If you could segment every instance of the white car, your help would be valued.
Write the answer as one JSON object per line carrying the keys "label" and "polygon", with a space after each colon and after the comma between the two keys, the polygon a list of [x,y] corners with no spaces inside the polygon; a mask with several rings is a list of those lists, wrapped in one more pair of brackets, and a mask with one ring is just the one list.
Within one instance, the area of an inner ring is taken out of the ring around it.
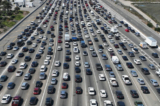
{"label": "white car", "polygon": [[97,101],[94,99],[90,99],[90,106],[97,106]]}
{"label": "white car", "polygon": [[47,26],[47,24],[45,24],[42,26],[46,28]]}
{"label": "white car", "polygon": [[139,53],[138,50],[138,48],[132,48],[132,51],[135,53]]}
{"label": "white car", "polygon": [[59,72],[57,71],[59,70],[55,69],[52,71],[52,76],[57,77]]}
{"label": "white car", "polygon": [[42,22],[40,21],[42,20],[38,20],[38,23]]}
{"label": "white car", "polygon": [[47,40],[48,38],[45,36],[43,36],[43,40]]}
{"label": "white car", "polygon": [[49,56],[48,54],[46,57],[46,60],[50,60],[51,58],[50,54]]}
{"label": "white car", "polygon": [[92,51],[94,50],[93,46],[90,46],[89,50]]}
{"label": "white car", "polygon": [[80,66],[81,65],[79,61],[76,61],[75,64],[75,66]]}
{"label": "white car", "polygon": [[45,72],[47,69],[48,68],[44,65],[42,65],[40,69],[41,72]]}
{"label": "white car", "polygon": [[43,46],[41,46],[40,49],[43,50],[46,48]]}
{"label": "white car", "polygon": [[125,84],[128,85],[132,84],[128,76],[129,75],[122,75],[122,79]]}
{"label": "white car", "polygon": [[108,48],[108,51],[111,52],[114,50],[112,48]]}
{"label": "white car", "polygon": [[140,65],[141,63],[142,62],[138,59],[134,59],[135,64]]}
{"label": "white car", "polygon": [[120,40],[124,43],[127,43],[127,40],[125,39]]}
{"label": "white car", "polygon": [[27,64],[23,62],[20,64],[20,69],[25,69],[27,66]]}
{"label": "white car", "polygon": [[49,42],[49,46],[53,46],[53,42]]}
{"label": "white car", "polygon": [[96,37],[96,34],[92,33],[90,34],[94,37]]}
{"label": "white car", "polygon": [[112,35],[108,35],[108,38],[111,39],[112,39]]}
{"label": "white car", "polygon": [[118,86],[118,84],[115,78],[110,78],[110,83],[114,88],[114,86]]}
{"label": "white car", "polygon": [[39,33],[37,32],[35,32],[34,35],[39,35]]}
{"label": "white car", "polygon": [[12,62],[12,64],[16,64],[18,61],[18,59],[13,59]]}
{"label": "white car", "polygon": [[92,27],[92,25],[89,21],[87,24],[88,27]]}
{"label": "white car", "polygon": [[16,75],[17,77],[22,76],[23,72],[22,70],[18,70],[17,72],[16,70]]}
{"label": "white car", "polygon": [[78,45],[77,42],[73,42],[73,46],[77,46]]}
{"label": "white car", "polygon": [[105,47],[110,46],[106,43],[103,43],[103,44]]}
{"label": "white car", "polygon": [[50,61],[48,60],[44,60],[44,65],[49,65]]}
{"label": "white car", "polygon": [[44,37],[41,35],[39,35],[39,38],[42,39]]}
{"label": "white car", "polygon": [[87,39],[91,37],[89,35],[85,35],[85,39],[86,37]]}
{"label": "white car", "polygon": [[74,47],[73,50],[74,53],[78,53],[79,51],[78,47]]}
{"label": "white car", "polygon": [[20,48],[18,47],[14,47],[13,50],[16,51]]}
{"label": "white car", "polygon": [[10,53],[8,54],[7,55],[7,59],[10,59],[14,57],[14,54]]}
{"label": "white car", "polygon": [[75,57],[75,61],[76,59],[77,61],[80,60],[80,56],[78,55],[76,55]]}
{"label": "white car", "polygon": [[97,30],[96,32],[97,34],[101,34],[100,30]]}
{"label": "white car", "polygon": [[69,79],[69,75],[66,71],[64,74],[63,72],[63,80],[68,80]]}
{"label": "white car", "polygon": [[100,81],[104,81],[105,79],[105,78],[104,74],[99,74],[99,79]]}
{"label": "white car", "polygon": [[11,100],[11,95],[9,94],[5,94],[2,98],[1,102],[2,104],[6,104],[10,102],[9,101]]}
{"label": "white car", "polygon": [[37,47],[37,45],[38,44],[34,43],[32,45],[33,48]]}
{"label": "white car", "polygon": [[103,50],[101,49],[98,50],[99,53],[103,53]]}
{"label": "white car", "polygon": [[101,89],[100,92],[100,96],[103,98],[107,97],[107,94],[105,90]]}
{"label": "white car", "polygon": [[85,62],[84,65],[85,68],[89,68],[90,66],[88,62]]}
{"label": "white car", "polygon": [[57,48],[58,51],[61,51],[62,49],[61,45],[60,47],[59,45]]}
{"label": "white car", "polygon": [[104,100],[104,106],[113,106],[112,102],[109,100]]}
{"label": "white car", "polygon": [[92,87],[88,87],[88,91],[89,95],[95,95],[95,89]]}
{"label": "white car", "polygon": [[56,67],[60,66],[60,61],[55,61],[55,66],[58,66]]}

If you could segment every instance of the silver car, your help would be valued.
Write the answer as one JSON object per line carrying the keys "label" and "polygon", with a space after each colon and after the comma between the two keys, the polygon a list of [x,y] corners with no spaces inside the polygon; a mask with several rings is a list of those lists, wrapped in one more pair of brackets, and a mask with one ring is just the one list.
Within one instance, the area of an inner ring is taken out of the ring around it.
{"label": "silver car", "polygon": [[115,75],[113,71],[111,71],[110,73],[109,71],[109,75],[111,78],[115,78]]}
{"label": "silver car", "polygon": [[41,72],[39,77],[41,81],[42,80],[45,79],[46,76],[44,72]]}
{"label": "silver car", "polygon": [[138,77],[138,73],[137,75],[136,71],[132,70],[130,72],[133,77]]}
{"label": "silver car", "polygon": [[27,82],[23,82],[21,86],[22,91],[23,90],[28,88],[29,84]]}
{"label": "silver car", "polygon": [[24,77],[24,80],[29,80],[31,78],[31,74],[30,73],[26,73]]}
{"label": "silver car", "polygon": [[84,65],[85,68],[89,68],[90,66],[88,62],[85,62]]}
{"label": "silver car", "polygon": [[118,54],[122,55],[123,54],[122,50],[117,50]]}
{"label": "silver car", "polygon": [[56,78],[52,78],[51,83],[52,84],[54,84],[54,86],[57,82]]}
{"label": "silver car", "polygon": [[137,78],[138,83],[141,85],[145,85],[145,83],[143,79],[139,78]]}
{"label": "silver car", "polygon": [[151,84],[155,87],[159,86],[158,82],[156,80],[152,79],[150,79]]}
{"label": "silver car", "polygon": [[148,66],[151,70],[155,70],[155,66],[153,64],[149,64]]}
{"label": "silver car", "polygon": [[90,48],[90,51],[92,51],[94,50],[93,46],[90,46],[89,50]]}
{"label": "silver car", "polygon": [[134,47],[132,43],[128,44],[130,48],[133,48]]}
{"label": "silver car", "polygon": [[117,64],[116,66],[117,70],[121,71],[122,70],[124,69],[122,68],[121,64]]}

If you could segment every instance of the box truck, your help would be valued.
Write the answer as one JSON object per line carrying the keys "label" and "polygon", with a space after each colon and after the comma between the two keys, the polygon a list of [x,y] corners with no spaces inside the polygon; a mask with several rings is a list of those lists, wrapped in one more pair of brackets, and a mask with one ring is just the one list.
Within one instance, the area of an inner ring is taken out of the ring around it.
{"label": "box truck", "polygon": [[70,37],[69,34],[65,34],[65,42],[69,42],[70,41]]}
{"label": "box truck", "polygon": [[157,47],[157,41],[152,37],[146,37],[146,38],[145,42],[151,47]]}
{"label": "box truck", "polygon": [[118,64],[119,62],[119,58],[116,56],[112,56],[112,61],[114,64]]}

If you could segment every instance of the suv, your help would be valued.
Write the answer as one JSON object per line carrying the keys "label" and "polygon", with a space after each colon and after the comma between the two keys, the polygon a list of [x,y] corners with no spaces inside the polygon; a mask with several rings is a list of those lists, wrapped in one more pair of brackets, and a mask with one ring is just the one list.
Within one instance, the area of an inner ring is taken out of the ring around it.
{"label": "suv", "polygon": [[67,92],[65,91],[61,91],[60,98],[63,99],[67,97]]}

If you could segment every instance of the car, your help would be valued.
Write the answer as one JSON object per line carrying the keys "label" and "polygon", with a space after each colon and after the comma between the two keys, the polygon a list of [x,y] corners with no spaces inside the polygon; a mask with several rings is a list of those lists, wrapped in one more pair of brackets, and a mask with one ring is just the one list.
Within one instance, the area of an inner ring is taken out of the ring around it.
{"label": "car", "polygon": [[145,85],[145,83],[143,79],[141,78],[137,78],[138,83],[141,85]]}
{"label": "car", "polygon": [[31,74],[30,73],[26,73],[24,76],[24,80],[29,80],[31,78]]}
{"label": "car", "polygon": [[81,76],[79,75],[75,75],[75,82],[81,82],[82,80]]}
{"label": "car", "polygon": [[118,54],[122,55],[123,54],[122,50],[117,50]]}
{"label": "car", "polygon": [[151,84],[155,87],[159,86],[158,82],[154,79],[150,79]]}
{"label": "car", "polygon": [[50,60],[51,58],[50,54],[49,56],[48,54],[46,57],[46,60]]}
{"label": "car", "polygon": [[112,71],[112,69],[110,65],[106,64],[105,63],[105,67],[106,71]]}
{"label": "car", "polygon": [[31,59],[31,57],[29,56],[25,56],[24,60],[25,62],[29,62]]}
{"label": "car", "polygon": [[150,93],[147,87],[145,86],[141,86],[141,89],[143,93]]}
{"label": "car", "polygon": [[135,57],[134,53],[132,52],[128,52],[128,55],[131,57]]}
{"label": "car", "polygon": [[44,65],[49,65],[50,61],[48,60],[44,60]]}
{"label": "car", "polygon": [[105,55],[107,54],[103,54],[101,55],[103,60],[107,60],[109,58]]}
{"label": "car", "polygon": [[70,50],[66,50],[66,55],[71,55],[71,54]]}
{"label": "car", "polygon": [[138,48],[132,48],[132,51],[135,53],[139,53]]}
{"label": "car", "polygon": [[117,104],[117,106],[125,106],[125,103],[122,101],[118,101]]}
{"label": "car", "polygon": [[67,92],[63,90],[62,89],[60,96],[61,99],[67,98]]}
{"label": "car", "polygon": [[16,67],[14,66],[9,66],[8,68],[8,72],[14,72],[16,69]]}
{"label": "car", "polygon": [[93,57],[97,57],[97,53],[94,51],[91,52],[92,56]]}
{"label": "car", "polygon": [[20,48],[18,47],[13,47],[13,50],[16,51]]}
{"label": "car", "polygon": [[134,102],[135,106],[144,106],[142,102],[140,101],[136,101]]}
{"label": "car", "polygon": [[57,69],[54,69],[52,72],[52,76],[57,77],[59,73]]}
{"label": "car", "polygon": [[109,72],[110,79],[111,78],[115,78],[116,77],[113,71]]}
{"label": "car", "polygon": [[28,48],[27,47],[23,47],[22,50],[22,52],[27,52],[28,50]]}
{"label": "car", "polygon": [[149,75],[150,73],[148,69],[146,68],[141,68],[141,70],[145,75]]}
{"label": "car", "polygon": [[55,85],[57,83],[57,79],[56,78],[52,78],[51,80],[51,84]]}
{"label": "car", "polygon": [[95,89],[92,87],[88,87],[88,91],[89,95],[95,95]]}
{"label": "car", "polygon": [[124,97],[121,91],[117,91],[115,92],[118,99],[124,99]]}
{"label": "car", "polygon": [[83,55],[86,56],[89,54],[85,51],[83,51]]}
{"label": "car", "polygon": [[113,106],[112,102],[109,100],[104,100],[104,106]]}
{"label": "car", "polygon": [[7,86],[8,89],[13,89],[15,86],[14,82],[9,82]]}
{"label": "car", "polygon": [[79,67],[81,64],[79,61],[76,61],[75,64],[75,66]]}
{"label": "car", "polygon": [[101,89],[100,92],[100,96],[103,98],[107,97],[107,94],[105,90],[103,89]]}
{"label": "car", "polygon": [[59,67],[61,63],[59,62],[61,61],[55,61],[55,66],[58,67]]}
{"label": "car", "polygon": [[85,68],[89,68],[90,66],[88,62],[85,62],[84,65]]}
{"label": "car", "polygon": [[110,46],[108,49],[109,52],[113,52],[113,50]]}
{"label": "car", "polygon": [[12,105],[13,106],[19,106],[21,102],[22,99],[21,96],[15,96],[14,98],[13,96]]}
{"label": "car", "polygon": [[113,87],[117,87],[118,85],[118,81],[117,83],[116,78],[110,78],[110,83]]}
{"label": "car", "polygon": [[32,105],[36,105],[38,101],[38,98],[36,97],[31,97],[30,100],[29,104]]}
{"label": "car", "polygon": [[67,63],[63,63],[63,67],[64,69],[68,69],[69,68],[69,64]]}
{"label": "car", "polygon": [[138,77],[138,75],[136,71],[132,70],[130,72],[133,77]]}
{"label": "car", "polygon": [[40,81],[36,81],[35,87],[37,88],[38,86],[38,88],[42,87],[43,83]]}
{"label": "car", "polygon": [[146,61],[146,58],[143,56],[139,56],[139,57],[142,61]]}
{"label": "car", "polygon": [[6,81],[8,77],[6,75],[2,75],[0,78],[1,83],[2,82]]}
{"label": "car", "polygon": [[126,64],[128,68],[134,68],[134,67],[131,62],[127,62]]}
{"label": "car", "polygon": [[6,54],[6,52],[2,51],[1,53],[0,51],[0,56],[5,56]]}
{"label": "car", "polygon": [[7,62],[5,61],[1,61],[0,63],[0,67],[3,67],[7,65]]}
{"label": "car", "polygon": [[97,102],[96,99],[90,99],[90,106],[97,106]]}
{"label": "car", "polygon": [[138,98],[139,96],[136,90],[130,90],[130,93],[133,98]]}
{"label": "car", "polygon": [[152,53],[152,56],[155,58],[159,58],[158,54],[156,53]]}
{"label": "car", "polygon": [[135,46],[131,43],[127,45],[131,48],[132,48]]}
{"label": "car", "polygon": [[14,57],[14,54],[10,53],[7,54],[7,59],[10,59]]}
{"label": "car", "polygon": [[11,63],[14,64],[16,64],[18,61],[18,59],[13,59]]}
{"label": "car", "polygon": [[153,64],[149,64],[148,66],[151,70],[155,70],[156,69],[154,65]]}
{"label": "car", "polygon": [[77,42],[73,42],[73,46],[78,46],[78,43]]}
{"label": "car", "polygon": [[47,91],[48,94],[52,94],[54,91],[54,86],[53,85],[49,85]]}
{"label": "car", "polygon": [[19,68],[21,69],[25,69],[27,66],[28,65],[24,62],[21,63]]}
{"label": "car", "polygon": [[136,65],[140,65],[141,63],[142,62],[138,59],[133,59],[133,60]]}
{"label": "car", "polygon": [[22,70],[18,70],[17,72],[16,70],[16,75],[17,77],[22,76],[23,72]]}
{"label": "car", "polygon": [[62,89],[67,89],[68,85],[67,83],[62,83],[62,87],[61,85]]}
{"label": "car", "polygon": [[122,64],[116,64],[116,66],[117,70],[122,71],[123,69],[121,65]]}
{"label": "car", "polygon": [[39,87],[35,87],[34,90],[33,94],[36,95],[40,94],[40,88]]}
{"label": "car", "polygon": [[157,88],[156,90],[159,95],[160,93],[160,88]]}
{"label": "car", "polygon": [[132,83],[130,80],[128,75],[122,75],[122,78],[123,82],[127,85],[131,85]]}
{"label": "car", "polygon": [[37,61],[33,61],[31,65],[33,67],[37,67],[38,66],[38,62]]}
{"label": "car", "polygon": [[30,74],[34,74],[36,70],[34,68],[30,68],[29,71]]}
{"label": "car", "polygon": [[76,94],[82,94],[82,88],[80,87],[76,87]]}
{"label": "car", "polygon": [[40,54],[43,54],[44,51],[41,49],[37,52]]}
{"label": "car", "polygon": [[10,102],[11,98],[12,98],[10,94],[5,94],[2,98],[1,102],[2,104],[6,104]]}
{"label": "car", "polygon": [[103,50],[101,49],[98,50],[99,53],[103,53]]}
{"label": "car", "polygon": [[63,80],[65,81],[69,80],[69,75],[66,71],[64,74],[63,72]]}
{"label": "car", "polygon": [[43,72],[41,72],[39,76],[40,81],[41,80],[44,80],[46,78],[46,74]]}
{"label": "car", "polygon": [[62,49],[61,45],[60,47],[59,45],[57,48],[58,51],[61,51]]}
{"label": "car", "polygon": [[128,61],[128,60],[127,56],[122,56],[123,60]]}
{"label": "car", "polygon": [[80,60],[80,56],[78,55],[76,55],[75,58],[76,61]]}

